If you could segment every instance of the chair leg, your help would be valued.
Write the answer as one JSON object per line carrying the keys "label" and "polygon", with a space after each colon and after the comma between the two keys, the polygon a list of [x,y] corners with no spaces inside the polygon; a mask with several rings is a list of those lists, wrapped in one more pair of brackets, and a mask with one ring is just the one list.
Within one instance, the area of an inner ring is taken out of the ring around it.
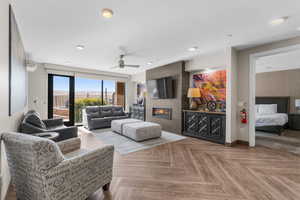
{"label": "chair leg", "polygon": [[103,191],[108,191],[110,187],[110,183],[105,184],[102,188],[103,188]]}

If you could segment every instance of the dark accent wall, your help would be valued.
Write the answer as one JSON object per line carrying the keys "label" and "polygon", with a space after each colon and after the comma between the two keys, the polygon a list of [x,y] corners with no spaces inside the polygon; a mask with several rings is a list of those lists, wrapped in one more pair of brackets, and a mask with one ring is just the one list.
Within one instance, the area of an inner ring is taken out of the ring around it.
{"label": "dark accent wall", "polygon": [[[146,81],[166,77],[172,76],[175,80],[175,90],[176,98],[172,99],[152,99],[150,95],[146,95],[146,121],[154,122],[161,124],[163,130],[179,134],[182,134],[183,127],[182,125],[183,121],[183,117],[182,110],[184,109],[188,109],[189,105],[189,100],[187,97],[187,92],[189,85],[189,73],[185,71],[185,63],[182,61],[151,69],[146,71]],[[171,108],[172,110],[172,118],[171,120],[152,117],[152,107]]]}

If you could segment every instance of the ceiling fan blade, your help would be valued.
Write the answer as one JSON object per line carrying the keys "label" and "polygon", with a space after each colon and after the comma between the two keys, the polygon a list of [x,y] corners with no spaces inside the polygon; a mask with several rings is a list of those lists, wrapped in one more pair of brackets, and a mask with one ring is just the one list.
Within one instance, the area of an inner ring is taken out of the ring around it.
{"label": "ceiling fan blade", "polygon": [[118,66],[112,66],[114,67],[110,67],[110,69],[115,69],[120,67]]}
{"label": "ceiling fan blade", "polygon": [[125,67],[129,67],[138,68],[141,66],[139,65],[124,65]]}

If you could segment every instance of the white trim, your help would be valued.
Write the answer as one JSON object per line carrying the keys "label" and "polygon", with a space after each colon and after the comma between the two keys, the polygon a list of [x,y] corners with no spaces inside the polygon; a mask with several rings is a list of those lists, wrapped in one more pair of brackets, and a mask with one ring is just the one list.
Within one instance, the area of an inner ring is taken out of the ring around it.
{"label": "white trim", "polygon": [[280,48],[279,48],[267,51],[251,54],[249,57],[250,68],[249,75],[249,146],[254,147],[255,145],[255,102],[256,74],[256,60],[260,58],[261,57],[273,55],[281,53],[284,53],[300,49],[300,45],[294,45],[286,47]]}

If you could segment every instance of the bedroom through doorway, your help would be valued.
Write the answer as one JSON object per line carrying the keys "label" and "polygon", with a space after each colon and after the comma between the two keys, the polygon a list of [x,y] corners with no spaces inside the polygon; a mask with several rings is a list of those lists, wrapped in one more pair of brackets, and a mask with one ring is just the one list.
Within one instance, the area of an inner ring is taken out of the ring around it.
{"label": "bedroom through doorway", "polygon": [[258,146],[264,146],[270,148],[291,152],[300,155],[300,75],[300,48],[287,48],[275,53],[270,53],[256,58],[254,63],[255,65],[255,73],[253,73],[255,77],[254,81],[255,87],[255,106],[254,110],[255,120],[254,124],[255,126],[255,144]]}

